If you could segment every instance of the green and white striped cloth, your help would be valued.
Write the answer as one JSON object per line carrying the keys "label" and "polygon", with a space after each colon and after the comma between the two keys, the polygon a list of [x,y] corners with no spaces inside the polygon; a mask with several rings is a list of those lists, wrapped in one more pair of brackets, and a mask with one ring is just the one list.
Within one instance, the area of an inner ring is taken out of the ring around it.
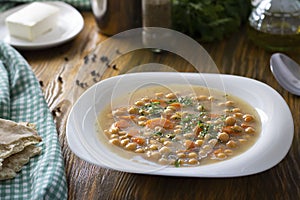
{"label": "green and white striped cloth", "polygon": [[[17,5],[24,3],[29,3],[35,1],[50,1],[48,0],[0,0],[0,12],[2,12]],[[79,10],[83,10],[81,11],[87,10],[91,10],[91,7],[90,0],[55,0],[58,1],[62,1],[67,3],[73,6]]]}
{"label": "green and white striped cloth", "polygon": [[3,200],[7,199],[30,200],[50,199],[53,200],[59,199],[60,200],[67,199],[67,188],[64,164],[55,124],[44,97],[38,81],[30,67],[23,57],[17,51],[7,44],[0,41],[0,118],[9,119],[18,122],[23,121],[35,123],[39,134],[44,140],[38,145],[42,147],[42,154],[31,159],[29,163],[25,165],[15,178],[10,180],[0,181],[0,199]]}

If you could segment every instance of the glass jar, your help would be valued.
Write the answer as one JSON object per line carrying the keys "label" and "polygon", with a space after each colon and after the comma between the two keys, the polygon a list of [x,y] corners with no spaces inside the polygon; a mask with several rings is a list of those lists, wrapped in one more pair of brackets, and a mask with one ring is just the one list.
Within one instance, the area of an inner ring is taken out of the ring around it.
{"label": "glass jar", "polygon": [[[161,30],[157,32],[155,28],[153,27],[167,28],[171,28],[172,24],[171,15],[171,0],[142,0],[142,8],[143,30],[143,42],[145,45],[149,45],[155,47],[155,44],[163,42],[167,42],[166,41],[168,37],[168,31],[164,34]],[[155,50],[159,51],[158,49]]]}
{"label": "glass jar", "polygon": [[101,33],[111,36],[120,32],[135,28],[142,27],[141,12],[141,0],[91,0],[92,10],[96,21],[98,26]]}
{"label": "glass jar", "polygon": [[256,44],[265,48],[270,51],[288,51],[293,50],[298,48],[300,44],[300,0],[261,0],[253,9],[249,17],[248,31],[248,35],[251,40]]}

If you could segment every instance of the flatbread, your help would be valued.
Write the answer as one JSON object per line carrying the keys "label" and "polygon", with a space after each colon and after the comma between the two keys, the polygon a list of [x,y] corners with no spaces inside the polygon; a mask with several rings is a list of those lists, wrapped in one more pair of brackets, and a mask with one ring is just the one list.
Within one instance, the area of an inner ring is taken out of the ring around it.
{"label": "flatbread", "polygon": [[17,123],[13,121],[4,119],[0,119],[0,168],[1,166],[2,160],[14,154],[24,150],[24,148],[30,145],[36,144],[42,141],[42,139],[38,134],[36,130],[31,123]]}
{"label": "flatbread", "polygon": [[21,171],[22,167],[29,162],[30,158],[40,154],[41,152],[41,147],[38,147],[34,145],[30,145],[26,147],[25,147],[23,151],[17,153],[12,155],[4,160],[2,164],[2,168],[0,170],[0,180],[12,179],[13,178],[17,175],[17,172]]}

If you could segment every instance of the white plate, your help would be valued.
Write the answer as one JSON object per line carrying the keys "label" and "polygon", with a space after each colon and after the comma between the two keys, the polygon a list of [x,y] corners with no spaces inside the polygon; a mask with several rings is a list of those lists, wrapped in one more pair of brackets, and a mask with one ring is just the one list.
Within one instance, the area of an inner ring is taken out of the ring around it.
{"label": "white plate", "polygon": [[53,47],[59,45],[72,39],[79,34],[82,29],[84,25],[84,21],[80,13],[74,8],[70,5],[63,2],[56,1],[52,2],[43,2],[56,6],[60,9],[58,17],[57,25],[54,29],[47,33],[39,37],[35,40],[31,42],[32,41],[23,40],[15,37],[11,37],[5,24],[6,17],[24,7],[29,4],[23,4],[8,10],[0,14],[0,39],[9,44],[19,49],[30,50],[40,49]]}
{"label": "white plate", "polygon": [[[274,166],[282,160],[286,155],[292,143],[294,131],[294,126],[291,113],[284,99],[273,89],[264,83],[248,78],[230,75],[188,73],[158,72],[150,73],[135,73],[118,76],[101,81],[90,88],[78,99],[71,111],[68,119],[66,131],[68,143],[72,151],[81,158],[89,162],[100,166],[122,171],[134,173],[174,176],[199,177],[228,177],[243,176],[258,173],[266,170]],[[262,125],[262,132],[256,143],[247,151],[240,155],[219,163],[187,168],[164,167],[154,164],[146,164],[130,160],[119,156],[108,149],[104,143],[106,141],[100,141],[97,136],[96,123],[97,116],[104,106],[110,103],[111,99],[123,94],[131,91],[142,85],[152,84],[189,83],[195,85],[202,85],[216,88],[239,97],[251,104],[257,111],[261,117]]]}

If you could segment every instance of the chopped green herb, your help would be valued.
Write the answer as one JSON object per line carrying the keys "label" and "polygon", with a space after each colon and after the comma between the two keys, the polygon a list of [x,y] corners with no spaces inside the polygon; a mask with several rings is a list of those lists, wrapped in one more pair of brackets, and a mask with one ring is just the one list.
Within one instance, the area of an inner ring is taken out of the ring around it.
{"label": "chopped green herb", "polygon": [[177,100],[179,100],[179,102],[187,106],[189,106],[193,105],[193,100],[189,97],[181,97]]}
{"label": "chopped green herb", "polygon": [[178,102],[178,100],[176,99],[172,99],[168,101],[167,100],[167,104],[171,104],[172,103]]}
{"label": "chopped green herb", "polygon": [[167,134],[166,137],[170,139],[172,139],[176,136],[173,134]]}
{"label": "chopped green herb", "polygon": [[158,132],[153,133],[156,135],[162,136],[162,132],[158,131]]}
{"label": "chopped green herb", "polygon": [[176,159],[174,163],[175,167],[180,167],[180,160],[178,159]]}

